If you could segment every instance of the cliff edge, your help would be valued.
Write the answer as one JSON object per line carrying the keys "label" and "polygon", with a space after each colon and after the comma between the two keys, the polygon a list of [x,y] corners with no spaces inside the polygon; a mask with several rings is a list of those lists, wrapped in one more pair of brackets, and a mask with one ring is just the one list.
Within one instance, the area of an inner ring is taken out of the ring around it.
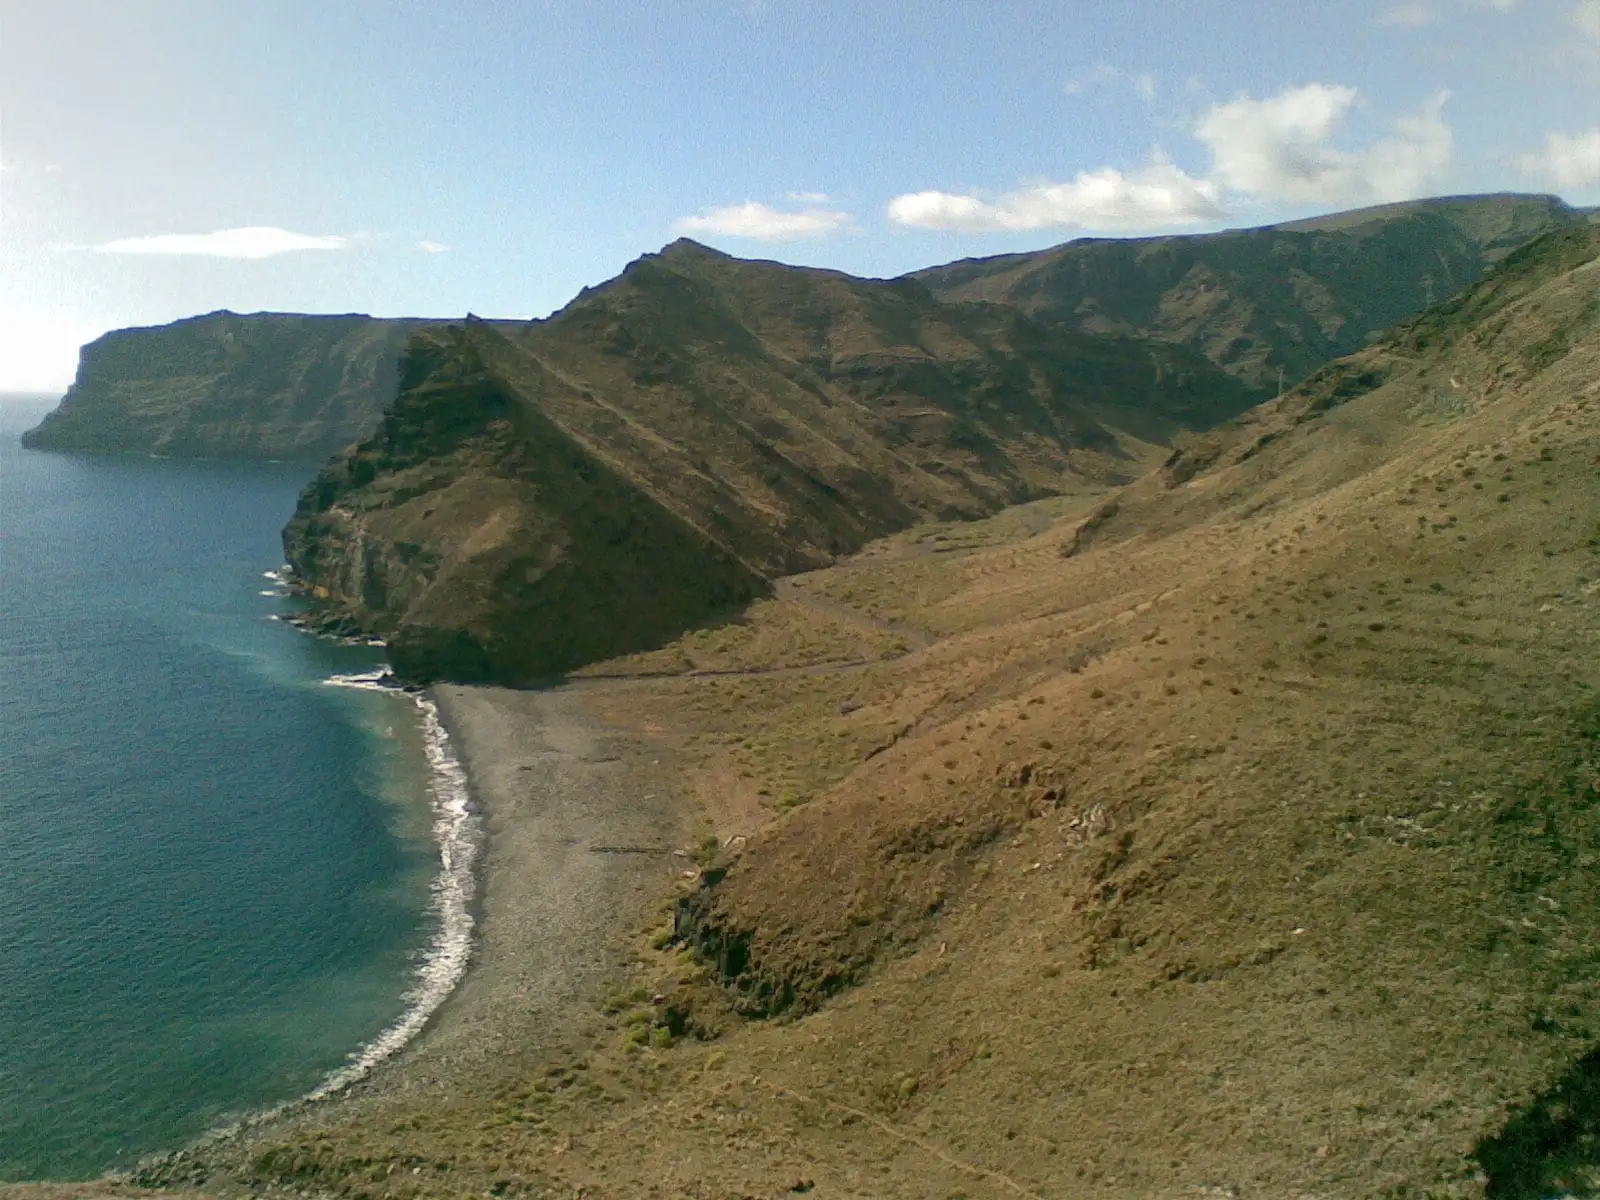
{"label": "cliff edge", "polygon": [[357,315],[238,314],[222,311],[160,326],[112,331],[82,348],[77,378],[56,409],[22,439],[29,448],[100,453],[139,453],[175,457],[322,459],[372,431],[395,390],[400,349],[422,322]]}
{"label": "cliff edge", "polygon": [[407,347],[399,397],[375,435],[334,462],[306,490],[285,535],[286,555],[322,626],[385,637],[397,670],[412,678],[524,681],[655,644],[714,613],[761,594],[771,578],[821,566],[881,535],[925,519],[975,517],[1058,490],[1065,480],[1125,481],[1182,431],[1214,426],[1262,397],[1183,347],[1076,333],[998,305],[943,305],[916,281],[881,282],[728,257],[686,240],[634,262],[617,280],[587,291],[550,320],[497,328],[478,321],[416,333]]}

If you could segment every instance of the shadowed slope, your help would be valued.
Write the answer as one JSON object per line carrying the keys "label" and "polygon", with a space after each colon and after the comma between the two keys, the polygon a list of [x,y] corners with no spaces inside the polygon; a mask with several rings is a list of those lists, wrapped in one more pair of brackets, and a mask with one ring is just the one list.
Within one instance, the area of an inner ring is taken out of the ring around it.
{"label": "shadowed slope", "polygon": [[106,334],[83,348],[77,378],[57,409],[22,439],[29,448],[110,453],[145,453],[171,457],[324,458],[371,431],[394,391],[399,350],[420,322],[367,317],[218,312],[158,327],[121,330]]}
{"label": "shadowed slope", "polygon": [[1478,281],[1485,267],[1544,231],[1583,223],[1587,215],[1550,196],[1499,195],[1412,201],[1260,228],[1207,235],[1120,240],[1081,239],[1046,251],[959,262],[914,273],[944,300],[992,300],[1068,321],[1088,331],[1151,334],[1194,348],[1232,373],[1256,385],[1274,384],[1280,366],[1291,383],[1329,359],[1361,349],[1366,338]]}
{"label": "shadowed slope", "polygon": [[686,241],[632,264],[617,281],[585,293],[551,320],[495,330],[480,322],[419,335],[409,349],[401,396],[377,436],[332,465],[308,489],[286,536],[287,557],[327,623],[387,637],[398,669],[420,678],[527,679],[648,646],[764,588],[766,579],[821,565],[881,534],[930,518],[972,517],[1058,490],[1068,479],[1126,480],[1179,431],[1214,425],[1259,397],[1185,349],[1057,331],[1007,308],[941,305],[916,282],[886,283],[733,259]]}

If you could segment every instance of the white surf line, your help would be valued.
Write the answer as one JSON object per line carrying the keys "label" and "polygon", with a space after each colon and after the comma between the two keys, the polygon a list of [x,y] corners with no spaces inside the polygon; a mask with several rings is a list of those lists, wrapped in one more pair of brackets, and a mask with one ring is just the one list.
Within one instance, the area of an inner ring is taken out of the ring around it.
{"label": "white surf line", "polygon": [[415,1037],[464,976],[473,943],[474,919],[470,910],[475,888],[475,867],[481,843],[481,823],[471,805],[468,779],[440,718],[437,704],[421,692],[400,692],[385,681],[392,677],[387,669],[327,679],[326,685],[396,693],[410,697],[421,715],[424,750],[430,767],[429,791],[433,816],[433,834],[440,853],[440,871],[431,884],[431,909],[438,915],[439,929],[417,969],[415,983],[403,996],[409,1006],[399,1020],[352,1054],[349,1060],[303,1098],[306,1103],[324,1099],[360,1080]]}
{"label": "white surf line", "polygon": [[[430,909],[439,915],[439,929],[416,970],[414,984],[401,996],[408,1004],[400,1019],[348,1056],[347,1061],[308,1093],[265,1109],[257,1110],[213,1127],[194,1146],[229,1138],[282,1117],[301,1107],[333,1097],[370,1074],[372,1070],[412,1041],[465,975],[473,943],[474,919],[470,910],[475,891],[475,867],[482,841],[481,821],[471,805],[469,781],[440,718],[437,705],[425,695],[395,687],[388,667],[367,672],[332,676],[323,685],[387,693],[412,700],[420,713],[425,753],[431,769],[429,786],[434,838],[440,852],[440,871],[431,884]],[[135,1169],[132,1177],[147,1164],[184,1159],[189,1150],[154,1155]]]}
{"label": "white surf line", "polygon": [[[414,984],[401,997],[408,1005],[399,1019],[357,1050],[310,1092],[273,1106],[223,1120],[184,1149],[153,1154],[119,1177],[133,1180],[146,1168],[165,1162],[184,1161],[194,1149],[276,1120],[303,1106],[331,1098],[369,1075],[373,1069],[408,1044],[449,996],[464,975],[470,959],[475,922],[470,909],[476,884],[475,867],[483,840],[481,822],[471,804],[469,781],[441,720],[437,704],[422,693],[394,686],[392,672],[386,667],[367,672],[331,676],[323,685],[383,692],[411,699],[420,713],[425,754],[430,768],[429,788],[434,838],[440,854],[440,871],[430,885],[430,909],[439,915],[439,929],[416,970]],[[286,563],[281,569],[262,572],[263,577],[289,588],[291,569]],[[379,638],[331,638],[335,642],[381,647],[386,644]],[[270,619],[285,620],[284,614],[273,613]]]}

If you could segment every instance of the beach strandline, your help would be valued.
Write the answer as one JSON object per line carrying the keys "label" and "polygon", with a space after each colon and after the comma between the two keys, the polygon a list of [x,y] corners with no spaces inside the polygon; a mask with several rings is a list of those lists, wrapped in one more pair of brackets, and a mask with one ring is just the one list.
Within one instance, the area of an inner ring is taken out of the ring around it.
{"label": "beach strandline", "polygon": [[[197,1163],[232,1174],[257,1147],[299,1126],[345,1123],[391,1100],[439,1093],[532,1054],[566,1052],[596,1034],[602,1020],[598,997],[617,962],[615,948],[671,890],[681,862],[674,855],[693,825],[692,805],[656,750],[623,731],[607,728],[583,707],[578,689],[520,690],[440,684],[414,696],[437,732],[429,756],[455,765],[464,819],[448,832],[469,842],[441,841],[441,881],[451,875],[446,846],[455,847],[462,920],[453,926],[466,940],[435,938],[404,1017],[306,1096],[241,1123],[222,1136],[167,1156],[135,1174],[140,1182],[182,1183]],[[435,792],[436,835],[441,832],[439,794]]]}

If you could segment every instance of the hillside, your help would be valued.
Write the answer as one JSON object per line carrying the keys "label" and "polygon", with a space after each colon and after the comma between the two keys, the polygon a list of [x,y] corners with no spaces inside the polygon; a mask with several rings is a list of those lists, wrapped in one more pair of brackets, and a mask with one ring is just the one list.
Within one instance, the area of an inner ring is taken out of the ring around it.
{"label": "hillside", "polygon": [[[1126,489],[1036,502],[980,522],[923,527],[789,583],[738,621],[591,672],[548,700],[588,709],[699,798],[709,836],[675,906],[614,949],[613,983],[569,1037],[512,1008],[499,1016],[494,1046],[441,1088],[426,1057],[422,1082],[145,1173],[145,1180],[383,1195],[632,1195],[1512,1197],[1591,1194],[1600,1181],[1595,1045],[1600,1035],[1600,661],[1593,652],[1600,600],[1600,228],[1557,233],[1509,257],[1484,285],[1188,447]],[[491,875],[489,903],[535,884]]]}
{"label": "hillside", "polygon": [[[1484,267],[1541,232],[1594,217],[1542,196],[1489,196],[1420,201],[1318,217],[1268,228],[1207,235],[1109,241],[1087,239],[1032,253],[958,262],[916,273],[940,300],[984,300],[1020,308],[1049,327],[1120,336],[1152,336],[1189,347],[1253,387],[1275,389],[1280,365],[1291,383],[1330,358],[1357,350],[1367,337],[1478,280]],[[325,458],[371,432],[394,394],[398,357],[411,330],[436,323],[339,316],[219,312],[162,326],[115,331],[84,348],[78,378],[58,409],[25,442],[41,449],[145,453],[179,457]]]}
{"label": "hillside", "polygon": [[1027,312],[1069,320],[1082,330],[1157,336],[1192,348],[1253,386],[1275,385],[1280,367],[1291,384],[1330,359],[1360,350],[1370,336],[1478,281],[1486,267],[1540,233],[1585,222],[1589,215],[1550,196],[1493,195],[1412,201],[1241,231],[1139,239],[1082,239],[1043,251],[958,262],[914,273],[941,298],[1015,304]]}
{"label": "hillside", "polygon": [[915,281],[885,283],[728,257],[686,240],[637,261],[613,282],[586,292],[550,320],[494,329],[480,322],[421,332],[408,345],[398,399],[376,435],[330,465],[307,489],[285,536],[286,555],[321,624],[385,637],[397,669],[414,678],[527,680],[656,643],[715,613],[764,593],[772,578],[823,565],[881,535],[928,519],[972,518],[1085,481],[1126,481],[1181,432],[1212,427],[1261,397],[1184,348],[1066,331],[1000,306],[943,306]]}
{"label": "hillside", "polygon": [[163,456],[322,459],[371,431],[394,392],[400,348],[419,322],[366,317],[218,312],[156,327],[117,330],[83,347],[77,377],[57,409],[22,439],[31,448],[105,453],[143,453]]}

